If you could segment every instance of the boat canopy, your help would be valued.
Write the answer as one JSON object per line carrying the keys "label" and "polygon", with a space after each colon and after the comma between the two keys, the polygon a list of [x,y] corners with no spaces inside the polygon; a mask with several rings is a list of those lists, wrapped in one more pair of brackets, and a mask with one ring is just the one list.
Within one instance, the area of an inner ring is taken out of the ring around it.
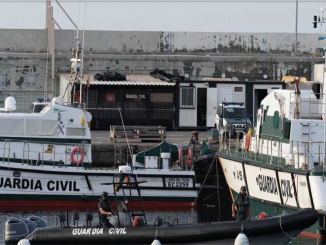
{"label": "boat canopy", "polygon": [[144,156],[155,156],[160,157],[160,154],[163,153],[171,153],[171,162],[175,162],[178,158],[178,146],[174,144],[170,144],[165,141],[163,141],[163,142],[153,148],[150,149],[146,151],[139,152],[136,156],[136,160],[139,164],[140,163],[144,164]]}

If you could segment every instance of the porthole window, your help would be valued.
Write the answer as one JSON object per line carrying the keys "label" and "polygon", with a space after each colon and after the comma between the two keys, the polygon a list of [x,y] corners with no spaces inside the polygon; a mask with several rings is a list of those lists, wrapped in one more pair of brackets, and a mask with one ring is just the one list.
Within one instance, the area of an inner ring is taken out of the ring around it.
{"label": "porthole window", "polygon": [[21,173],[16,171],[14,173],[13,171],[13,176],[16,177],[20,177],[21,175]]}

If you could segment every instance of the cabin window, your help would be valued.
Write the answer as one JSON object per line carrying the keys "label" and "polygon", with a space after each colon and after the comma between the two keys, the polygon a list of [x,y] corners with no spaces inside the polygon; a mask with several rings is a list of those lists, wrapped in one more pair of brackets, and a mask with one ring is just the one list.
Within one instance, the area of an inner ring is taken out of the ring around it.
{"label": "cabin window", "polygon": [[6,86],[6,75],[2,75],[4,74],[0,75],[0,86]]}
{"label": "cabin window", "polygon": [[27,75],[26,78],[26,87],[35,87],[36,85],[36,76],[34,75]]}
{"label": "cabin window", "polygon": [[243,91],[243,87],[234,87],[234,92],[237,93],[242,93]]}
{"label": "cabin window", "polygon": [[287,120],[284,122],[284,138],[289,139],[290,139],[291,123],[291,121]]}
{"label": "cabin window", "polygon": [[0,123],[0,135],[3,136],[20,136],[24,135],[24,119],[12,118],[1,118]]}
{"label": "cabin window", "polygon": [[195,109],[195,95],[196,87],[181,87],[181,99],[180,108],[185,109]]}
{"label": "cabin window", "polygon": [[71,127],[67,127],[67,136],[86,136],[86,128],[79,128]]}
{"label": "cabin window", "polygon": [[273,128],[276,129],[278,128],[279,122],[279,112],[277,111],[274,112],[273,121]]}
{"label": "cabin window", "polygon": [[265,122],[266,116],[267,111],[265,110],[263,110],[263,118],[262,122]]}
{"label": "cabin window", "polygon": [[32,136],[57,136],[58,134],[58,128],[59,122],[56,120],[33,119],[32,119],[25,119],[25,135]]}
{"label": "cabin window", "polygon": [[20,177],[21,175],[21,173],[16,171],[14,173],[13,171],[13,176],[16,177]]}

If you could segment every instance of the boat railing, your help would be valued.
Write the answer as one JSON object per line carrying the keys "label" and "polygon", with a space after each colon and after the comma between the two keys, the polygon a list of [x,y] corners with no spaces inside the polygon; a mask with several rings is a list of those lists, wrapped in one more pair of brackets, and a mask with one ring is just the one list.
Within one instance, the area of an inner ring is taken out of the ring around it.
{"label": "boat railing", "polygon": [[[298,100],[300,115],[302,119],[320,119],[323,115],[324,117],[324,111],[323,107],[325,103],[323,101],[324,94],[322,93],[310,93],[309,95],[309,99],[303,99],[300,95]],[[296,102],[295,98],[296,94],[295,92],[291,92],[290,95],[290,104],[295,104]],[[307,111],[307,114],[303,114],[303,111]]]}
{"label": "boat railing", "polygon": [[[67,162],[67,158],[68,158],[67,154],[69,146],[74,146],[83,151],[81,144],[72,144],[58,143],[54,144],[53,142],[41,142],[43,143],[32,141],[28,142],[23,140],[13,139],[9,139],[4,140],[0,139],[0,142],[4,142],[2,150],[3,150],[3,154],[2,161],[5,162],[5,157],[9,165],[10,161],[10,154],[12,151],[11,147],[12,143],[22,143],[23,147],[22,154],[22,165],[26,164],[32,166],[33,166],[33,161],[36,161],[34,166],[41,166],[43,167],[45,159],[44,158],[44,154],[53,154],[53,161],[51,157],[48,161],[53,164],[52,165],[54,168],[56,165],[56,159],[58,159],[58,155],[61,163],[60,166],[68,167]],[[42,151],[35,151],[30,149],[30,143],[38,143],[42,145]],[[56,151],[56,146],[60,145],[65,146],[65,151],[61,153]],[[45,152],[45,146],[51,144],[53,153],[49,153]],[[76,164],[76,168],[84,168],[84,158],[80,164]],[[30,154],[35,153],[37,154],[37,159],[30,159]],[[13,161],[15,162],[16,158],[16,154],[17,153],[13,152]],[[77,162],[79,162],[79,154],[77,154]],[[64,161],[61,160],[63,159],[59,156],[63,156]],[[6,151],[9,153],[6,155]]]}
{"label": "boat railing", "polygon": [[[245,139],[246,135],[241,139],[239,131],[235,134],[234,141],[231,140],[231,130],[225,131],[220,139],[219,151],[231,156],[231,155],[245,159],[249,159],[279,166],[289,166],[295,168],[302,169],[317,170],[320,168],[326,169],[326,164],[324,161],[326,149],[325,145],[323,141],[315,141],[291,140],[286,143],[290,146],[284,149],[283,144],[286,138],[282,137],[264,134],[255,135],[254,129],[252,134],[251,141],[249,145],[249,149],[246,150],[246,141]],[[318,162],[318,166],[315,166],[315,162]]]}
{"label": "boat railing", "polygon": [[72,107],[82,109],[84,112],[86,108],[86,103],[76,102],[64,102],[63,105],[68,107]]}

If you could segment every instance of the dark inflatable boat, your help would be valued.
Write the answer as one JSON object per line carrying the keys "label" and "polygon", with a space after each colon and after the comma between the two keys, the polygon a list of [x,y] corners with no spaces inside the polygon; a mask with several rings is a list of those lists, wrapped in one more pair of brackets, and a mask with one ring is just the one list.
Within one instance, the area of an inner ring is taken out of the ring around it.
{"label": "dark inflatable boat", "polygon": [[[241,231],[242,222],[233,222],[222,222],[207,224],[187,225],[165,226],[145,226],[137,228],[128,227],[108,228],[92,228],[88,227],[68,228],[44,228],[36,230],[26,238],[30,244],[62,245],[81,244],[99,244],[141,244],[148,245],[152,243],[157,232],[157,238],[163,245],[174,244],[234,244],[236,238]],[[293,214],[270,218],[263,220],[257,220],[247,221],[243,223],[243,231],[248,238],[250,245],[259,244],[286,244],[291,241],[291,237],[296,237],[300,232],[314,224],[318,219],[318,212],[312,209],[304,209]]]}
{"label": "dark inflatable boat", "polygon": [[194,158],[193,163],[195,171],[207,174],[208,172],[208,174],[212,173],[216,171],[216,165],[215,160],[218,159],[218,158],[215,159],[215,154],[207,154],[209,155],[205,155]]}

